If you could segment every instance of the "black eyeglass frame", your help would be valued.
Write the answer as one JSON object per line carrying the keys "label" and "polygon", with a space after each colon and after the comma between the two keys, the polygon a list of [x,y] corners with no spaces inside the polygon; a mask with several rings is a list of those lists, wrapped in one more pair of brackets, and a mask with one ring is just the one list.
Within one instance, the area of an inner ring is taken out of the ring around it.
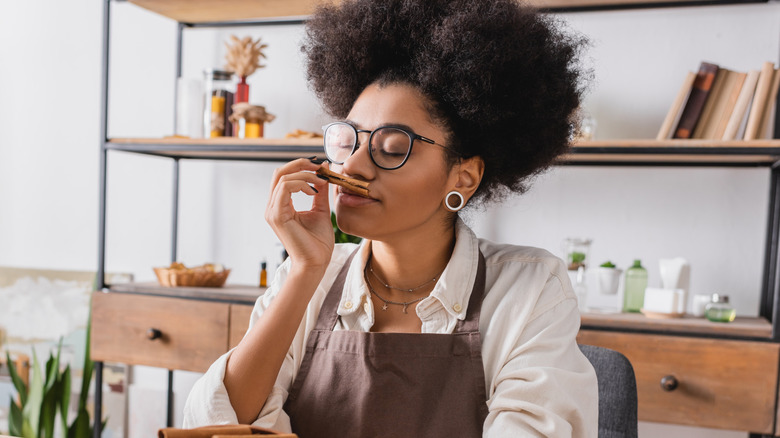
{"label": "black eyeglass frame", "polygon": [[[355,133],[355,140],[351,150],[347,158],[351,157],[359,147],[359,133],[369,133],[368,146],[369,155],[373,163],[378,167],[385,170],[395,170],[403,166],[408,160],[411,155],[414,143],[414,140],[420,140],[429,144],[435,145],[450,150],[445,146],[440,144],[429,138],[425,137],[405,128],[393,125],[384,125],[372,130],[367,130],[359,129],[347,122],[341,121],[336,121],[328,124],[322,127],[324,135],[323,142],[323,147],[326,155],[329,161],[335,164],[342,164],[347,160],[341,161],[334,160],[328,153],[327,142],[327,132],[330,127],[336,125],[350,127]],[[409,137],[409,146],[406,155],[400,164],[394,167],[386,167],[377,163],[372,151],[371,144],[374,134],[379,130],[388,128],[393,129],[403,132]]]}

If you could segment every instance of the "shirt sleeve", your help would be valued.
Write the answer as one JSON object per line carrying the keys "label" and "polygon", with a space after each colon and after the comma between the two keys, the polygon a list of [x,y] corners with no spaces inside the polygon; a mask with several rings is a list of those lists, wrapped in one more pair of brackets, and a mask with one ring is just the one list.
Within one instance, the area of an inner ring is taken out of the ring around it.
{"label": "shirt sleeve", "polygon": [[[209,425],[238,424],[238,420],[229,398],[224,382],[226,367],[233,349],[216,360],[204,375],[196,381],[185,403],[183,425],[184,429]],[[301,327],[283,363],[274,386],[257,418],[251,425],[272,429],[281,432],[291,432],[290,417],[282,410],[287,398],[287,392],[294,375],[295,362],[292,352],[301,348]],[[256,301],[250,320],[249,331],[276,295],[288,272],[286,263],[277,271],[273,282],[264,295]]]}
{"label": "shirt sleeve", "polygon": [[484,436],[493,438],[522,436],[527,437],[570,437],[595,438],[598,433],[598,391],[595,370],[576,344],[576,335],[579,329],[580,319],[576,301],[564,273],[565,286],[559,276],[550,275],[539,297],[559,297],[552,301],[540,298],[530,320],[523,328],[509,349],[504,363],[493,380],[491,395],[488,401],[489,413],[485,423]]}

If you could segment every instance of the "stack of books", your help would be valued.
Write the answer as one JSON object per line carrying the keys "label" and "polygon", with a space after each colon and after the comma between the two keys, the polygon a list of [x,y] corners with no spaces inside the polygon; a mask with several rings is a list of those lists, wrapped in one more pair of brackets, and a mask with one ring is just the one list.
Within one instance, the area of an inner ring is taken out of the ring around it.
{"label": "stack of books", "polygon": [[659,131],[657,140],[670,139],[750,140],[773,138],[774,121],[780,86],[780,70],[771,62],[765,62],[760,70],[754,70],[746,73],[730,70],[708,62],[702,62],[698,72],[689,72]]}

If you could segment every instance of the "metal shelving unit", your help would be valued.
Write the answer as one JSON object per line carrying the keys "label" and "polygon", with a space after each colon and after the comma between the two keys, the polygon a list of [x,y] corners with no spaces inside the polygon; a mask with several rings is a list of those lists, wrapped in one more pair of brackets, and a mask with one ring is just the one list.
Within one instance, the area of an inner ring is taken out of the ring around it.
{"label": "metal shelving unit", "polygon": [[[732,329],[724,328],[715,331],[696,323],[686,322],[676,325],[673,321],[664,326],[651,326],[633,316],[623,320],[597,315],[583,316],[583,328],[715,337],[780,342],[780,205],[780,139],[749,141],[664,140],[623,140],[583,141],[575,144],[569,154],[561,158],[560,165],[650,166],[751,166],[766,167],[771,173],[764,270],[759,317],[744,319]],[[285,161],[314,155],[323,158],[321,139],[302,140],[290,139],[261,139],[109,138],[107,133],[108,113],[110,19],[112,3],[127,0],[104,0],[101,99],[99,197],[99,237],[97,279],[98,289],[107,292],[156,294],[155,285],[141,285],[140,289],[111,288],[105,281],[107,163],[109,152],[118,151],[171,158],[173,167],[171,261],[177,261],[177,235],[179,216],[179,164],[182,159],[253,161]],[[133,4],[178,21],[176,77],[181,76],[183,32],[188,28],[301,24],[314,8],[318,0],[232,0],[191,2],[187,0],[128,0]],[[545,11],[560,12],[744,3],[764,3],[768,0],[531,0],[530,3]],[[102,362],[96,362],[95,418],[102,418]],[[172,425],[173,414],[172,397],[172,370],[168,371],[168,425]],[[775,132],[780,133],[780,110],[775,121]],[[101,433],[98,421],[94,437],[99,437]]]}

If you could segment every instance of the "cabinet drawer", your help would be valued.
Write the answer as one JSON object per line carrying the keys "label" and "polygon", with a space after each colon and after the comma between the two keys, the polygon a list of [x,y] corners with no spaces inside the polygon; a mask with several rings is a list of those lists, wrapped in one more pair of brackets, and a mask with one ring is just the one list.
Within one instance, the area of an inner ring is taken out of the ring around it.
{"label": "cabinet drawer", "polygon": [[[780,345],[768,343],[715,339],[707,339],[581,330],[578,339],[579,343],[601,346],[621,352],[631,361],[635,371],[638,389],[639,419],[644,421],[671,423],[772,434],[775,411],[775,400]],[[677,380],[677,388],[670,391],[663,390],[661,380],[669,376]]]}
{"label": "cabinet drawer", "polygon": [[[172,369],[203,372],[227,349],[228,335],[229,304],[163,297],[155,297],[118,293],[108,293],[94,292],[92,299],[92,320],[91,353],[93,360],[108,361],[151,366]],[[156,331],[156,336],[149,336]]]}
{"label": "cabinet drawer", "polygon": [[253,305],[241,305],[233,304],[230,309],[230,325],[228,345],[228,349],[235,347],[242,339],[248,328],[251,314],[253,309]]}

